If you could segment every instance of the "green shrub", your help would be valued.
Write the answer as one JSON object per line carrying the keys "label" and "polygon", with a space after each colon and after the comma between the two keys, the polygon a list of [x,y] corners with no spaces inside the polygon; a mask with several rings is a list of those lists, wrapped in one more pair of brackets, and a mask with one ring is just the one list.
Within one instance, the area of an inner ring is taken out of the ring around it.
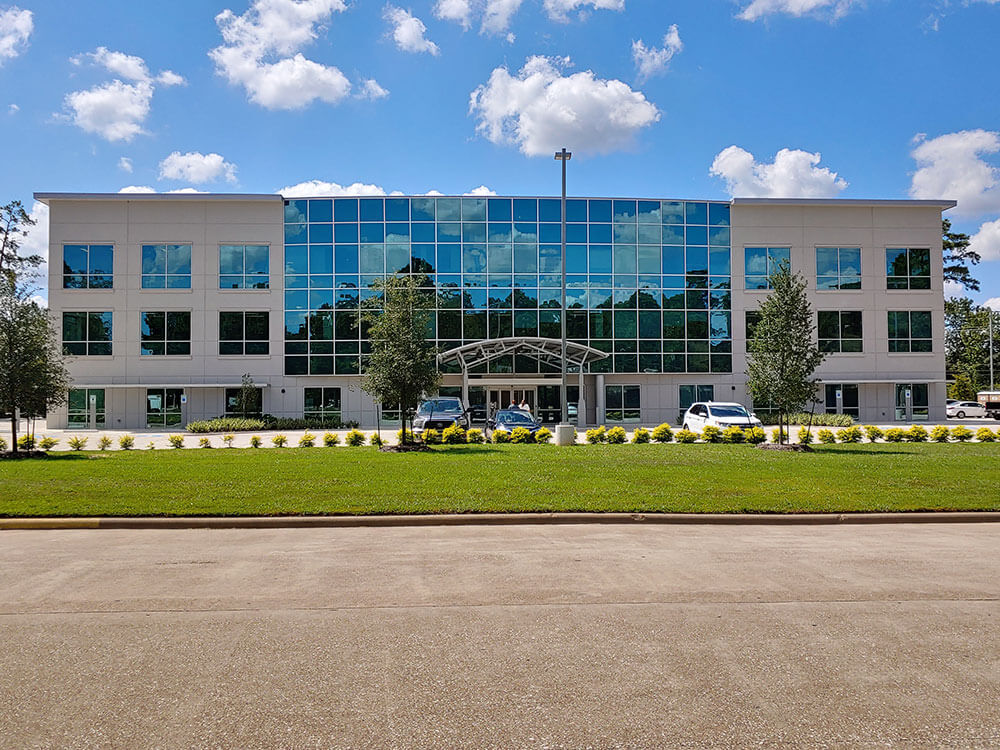
{"label": "green shrub", "polygon": [[134,437],[127,434],[120,437],[118,442],[120,449],[125,450],[131,450],[134,446]]}
{"label": "green shrub", "polygon": [[251,448],[260,448],[262,444],[262,440],[260,436],[256,435],[252,435],[249,443]]}
{"label": "green shrub", "polygon": [[231,434],[227,434],[222,437],[224,443],[226,444],[227,448],[233,448],[233,444],[235,439],[235,435]]}
{"label": "green shrub", "polygon": [[34,434],[23,434],[17,441],[18,448],[22,450],[34,450],[36,446],[36,440]]}
{"label": "green shrub", "polygon": [[863,428],[869,441],[873,443],[882,438],[884,434],[882,430],[877,426],[873,425],[869,425]]}
{"label": "green shrub", "polygon": [[837,432],[837,439],[842,443],[860,443],[863,438],[863,432],[860,427],[855,425],[850,427],[843,428]]}
{"label": "green shrub", "polygon": [[533,442],[533,437],[530,430],[524,427],[515,427],[510,434],[510,442],[517,444],[524,444]]}
{"label": "green shrub", "polygon": [[366,437],[364,433],[357,429],[351,429],[345,436],[345,442],[347,446],[354,447],[363,446],[366,441]]}
{"label": "green shrub", "polygon": [[287,445],[288,441],[287,437],[283,434],[278,434],[273,436],[271,440],[272,444],[277,448],[281,448]]}
{"label": "green shrub", "polygon": [[766,432],[760,427],[756,426],[746,431],[746,442],[753,444],[760,444],[766,442],[767,438]]}
{"label": "green shrub", "polygon": [[262,430],[267,428],[267,424],[261,419],[250,419],[227,417],[189,422],[186,427],[187,431],[194,433],[227,432]]}
{"label": "green shrub", "polygon": [[298,442],[298,447],[303,448],[310,448],[315,446],[316,441],[316,437],[313,433],[305,432],[300,438]]}
{"label": "green shrub", "polygon": [[787,431],[781,428],[775,428],[771,433],[769,437],[770,441],[775,444],[780,442],[782,436],[788,437]]}
{"label": "green shrub", "polygon": [[825,444],[836,444],[836,437],[833,431],[829,429],[824,428],[817,431],[817,438],[820,443]]}
{"label": "green shrub", "polygon": [[907,431],[906,438],[908,442],[926,442],[928,438],[928,431],[922,425],[914,424]]}
{"label": "green shrub", "polygon": [[799,444],[808,444],[814,442],[814,436],[811,430],[805,426],[801,426],[798,431],[797,436]]}
{"label": "green shrub", "polygon": [[173,434],[168,436],[168,442],[173,448],[178,449],[182,449],[184,446],[184,436],[177,434]]}
{"label": "green shrub", "polygon": [[147,444],[146,449],[149,450],[155,450],[156,446],[154,441],[149,441]]}
{"label": "green shrub", "polygon": [[969,440],[974,436],[971,430],[963,425],[958,425],[951,429],[951,437],[958,442],[965,442]]}
{"label": "green shrub", "polygon": [[[553,434],[547,427],[541,427],[534,435],[535,442],[539,444],[547,444],[552,440]],[[471,437],[468,442],[472,442]]]}
{"label": "green shrub", "polygon": [[701,437],[705,442],[712,443],[716,443],[721,442],[721,431],[718,427],[711,425],[706,425],[702,431]]}
{"label": "green shrub", "polygon": [[510,442],[510,433],[503,429],[499,429],[493,431],[492,435],[493,443],[498,444],[505,444]]}
{"label": "green shrub", "polygon": [[649,443],[651,438],[649,429],[639,427],[633,432],[632,443],[637,444],[645,444]]}
{"label": "green shrub", "polygon": [[666,422],[653,429],[651,436],[653,441],[659,443],[668,443],[672,441],[674,436],[671,427]]}
{"label": "green shrub", "polygon": [[892,427],[884,431],[884,439],[888,442],[896,443],[901,442],[905,439],[906,433],[902,428],[896,427]]}
{"label": "green shrub", "polygon": [[73,451],[81,451],[85,449],[88,441],[87,437],[74,436],[68,439],[68,444]]}
{"label": "green shrub", "polygon": [[422,442],[427,445],[436,445],[441,444],[442,440],[441,432],[432,428],[428,428],[423,431],[421,435]]}
{"label": "green shrub", "polygon": [[681,429],[675,433],[674,437],[678,443],[690,444],[696,442],[698,438],[697,433],[687,429]]}
{"label": "green shrub", "polygon": [[469,444],[483,444],[485,440],[482,430],[477,428],[470,428],[466,434],[466,439]]}
{"label": "green shrub", "polygon": [[454,423],[443,430],[442,435],[443,442],[448,445],[462,444],[466,443],[466,432],[458,423]]}
{"label": "green shrub", "polygon": [[338,445],[340,441],[340,437],[337,433],[327,432],[323,436],[323,443],[325,447],[333,447]]}
{"label": "green shrub", "polygon": [[405,435],[407,440],[411,442],[415,441],[415,437],[411,429],[406,428],[401,428],[401,429],[397,431],[396,436],[398,442],[401,443],[404,441],[404,429],[405,429]]}
{"label": "green shrub", "polygon": [[112,442],[111,438],[103,434],[98,441],[98,447],[100,451],[105,451],[112,446]]}
{"label": "green shrub", "polygon": [[60,442],[58,439],[47,436],[43,436],[43,437],[39,439],[38,443],[41,450],[46,451],[52,450]]}
{"label": "green shrub", "polygon": [[597,428],[588,429],[585,434],[586,441],[590,444],[598,444],[606,442],[607,438],[606,428],[602,426]]}
{"label": "green shrub", "polygon": [[382,446],[384,442],[379,433],[375,432],[370,435],[369,440],[369,444],[373,446],[380,447]]}
{"label": "green shrub", "polygon": [[616,426],[607,431],[606,438],[607,443],[612,444],[623,444],[627,442],[627,435],[625,429],[620,426]]}
{"label": "green shrub", "polygon": [[731,425],[722,430],[721,437],[722,442],[728,444],[744,443],[744,433],[742,428],[736,425]]}
{"label": "green shrub", "polygon": [[[787,420],[790,425],[811,425],[815,427],[848,427],[854,424],[853,418],[846,414],[827,414],[823,413],[815,414],[801,412],[788,415]],[[762,423],[767,426],[776,425],[778,421],[778,414],[774,412],[758,411],[754,413]]]}
{"label": "green shrub", "polygon": [[6,451],[8,446],[6,440],[2,437],[0,437],[0,451]]}
{"label": "green shrub", "polygon": [[203,437],[199,439],[199,448],[210,449],[214,447],[208,437]]}
{"label": "green shrub", "polygon": [[935,442],[941,443],[945,443],[949,442],[950,432],[948,427],[941,425],[939,425],[932,428],[930,432],[930,439]]}
{"label": "green shrub", "polygon": [[980,427],[975,434],[976,440],[980,442],[994,442],[996,437],[990,429],[986,427]]}

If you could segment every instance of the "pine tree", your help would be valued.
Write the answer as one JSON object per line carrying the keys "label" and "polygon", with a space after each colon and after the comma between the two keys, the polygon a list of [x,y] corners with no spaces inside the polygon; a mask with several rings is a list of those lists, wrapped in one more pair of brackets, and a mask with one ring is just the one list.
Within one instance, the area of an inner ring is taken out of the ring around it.
{"label": "pine tree", "polygon": [[20,239],[26,236],[29,228],[35,225],[35,221],[28,215],[20,201],[13,201],[0,207],[0,273],[14,279],[24,273],[40,266],[45,261],[40,255],[23,256],[19,254]]}
{"label": "pine tree", "polygon": [[942,236],[943,254],[943,277],[945,282],[949,281],[960,284],[966,289],[972,291],[980,291],[980,282],[972,276],[968,265],[977,265],[982,259],[977,252],[970,250],[970,238],[968,234],[952,232],[950,219],[943,219]]}

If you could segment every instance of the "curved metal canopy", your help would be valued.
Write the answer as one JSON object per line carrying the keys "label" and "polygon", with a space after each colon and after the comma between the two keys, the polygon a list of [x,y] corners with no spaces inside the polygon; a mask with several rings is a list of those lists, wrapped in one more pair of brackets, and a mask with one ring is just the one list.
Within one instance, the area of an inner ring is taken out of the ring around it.
{"label": "curved metal canopy", "polygon": [[[507,337],[485,340],[471,343],[440,353],[437,358],[439,363],[456,362],[465,369],[485,363],[502,356],[514,354],[528,356],[545,363],[560,366],[562,362],[562,343],[560,339],[523,337]],[[580,367],[607,358],[608,354],[586,345],[567,341],[566,346],[566,364]]]}

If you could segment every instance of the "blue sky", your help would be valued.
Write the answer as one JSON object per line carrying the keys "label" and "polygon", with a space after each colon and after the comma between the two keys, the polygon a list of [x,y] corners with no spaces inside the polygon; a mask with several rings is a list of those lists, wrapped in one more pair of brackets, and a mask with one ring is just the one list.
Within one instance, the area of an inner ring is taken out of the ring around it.
{"label": "blue sky", "polygon": [[[551,152],[563,144],[575,153],[569,169],[571,194],[723,199],[731,195],[956,198],[961,206],[949,214],[987,259],[975,272],[984,285],[974,300],[1000,299],[1000,86],[994,49],[1000,25],[1000,0],[417,0],[385,3],[368,0],[177,0],[167,3],[0,0],[0,133],[6,146],[0,178],[0,203],[17,198],[30,205],[33,191],[117,192],[121,189],[312,193],[404,192],[460,194],[484,187],[501,194],[556,194],[560,176]],[[27,244],[45,242],[41,230]]]}

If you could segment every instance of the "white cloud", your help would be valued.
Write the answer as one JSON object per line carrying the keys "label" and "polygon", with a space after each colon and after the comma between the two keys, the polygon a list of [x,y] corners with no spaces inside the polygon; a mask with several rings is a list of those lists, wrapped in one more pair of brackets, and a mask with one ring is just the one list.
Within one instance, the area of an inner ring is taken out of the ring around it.
{"label": "white cloud", "polygon": [[478,187],[473,189],[467,192],[462,195],[469,196],[494,196],[498,194],[493,190],[484,185]]}
{"label": "white cloud", "polygon": [[772,163],[758,162],[750,152],[734,145],[720,152],[715,158],[710,168],[710,173],[726,182],[728,191],[733,197],[813,198],[832,197],[848,187],[848,183],[828,168],[818,166],[822,155],[801,150],[781,149]]}
{"label": "white cloud", "polygon": [[509,29],[513,17],[519,9],[524,0],[486,0],[482,18],[481,33],[496,34],[506,33]]}
{"label": "white cloud", "polygon": [[471,26],[472,7],[470,0],[437,0],[433,10],[434,16],[440,19],[459,23],[467,31]]}
{"label": "white cloud", "polygon": [[0,66],[7,59],[13,59],[26,49],[30,37],[33,30],[33,13],[29,10],[23,10],[16,6],[13,6],[4,10],[0,10]]}
{"label": "white cloud", "polygon": [[133,163],[131,159],[123,156],[119,159],[118,166],[122,171],[129,173],[133,173]]}
{"label": "white cloud", "polygon": [[989,308],[995,312],[1000,311],[1000,297],[993,297],[983,302],[981,306]]}
{"label": "white cloud", "polygon": [[252,102],[269,109],[300,109],[318,100],[336,104],[350,93],[351,84],[338,68],[307,59],[297,50],[316,39],[317,27],[329,20],[334,12],[344,11],[347,7],[344,0],[254,0],[249,10],[238,16],[228,9],[218,14],[215,19],[225,43],[211,50],[208,54],[215,64],[217,72],[233,84],[243,86]]}
{"label": "white cloud", "polygon": [[544,8],[551,19],[565,22],[569,20],[567,15],[576,9],[589,7],[595,10],[607,10],[622,11],[625,7],[625,0],[544,0]]}
{"label": "white cloud", "polygon": [[683,50],[683,43],[680,38],[678,26],[674,23],[669,28],[663,40],[663,48],[652,47],[647,48],[642,40],[633,41],[632,50],[633,59],[637,68],[639,81],[644,81],[655,75],[665,72],[672,58]]}
{"label": "white cloud", "polygon": [[970,249],[980,255],[983,261],[1000,261],[1000,219],[983,223],[975,234],[970,237]]}
{"label": "white cloud", "polygon": [[310,180],[281,188],[277,192],[286,198],[295,197],[328,197],[351,196],[381,196],[387,193],[382,187],[372,184],[366,184],[357,182],[346,186],[333,182],[328,182],[317,180]]}
{"label": "white cloud", "polygon": [[785,14],[797,17],[808,15],[824,16],[833,19],[841,18],[853,7],[861,4],[862,0],[752,0],[737,16],[744,20],[755,21],[769,15],[780,14]]}
{"label": "white cloud", "polygon": [[433,189],[429,191],[428,191],[422,195],[429,196],[442,196],[445,194],[440,191]]}
{"label": "white cloud", "polygon": [[911,154],[919,166],[912,179],[910,197],[918,199],[953,199],[959,201],[954,213],[961,215],[974,216],[1000,211],[1000,170],[983,159],[981,155],[997,153],[1000,149],[1000,133],[978,129],[946,134],[930,140],[919,134],[915,140],[918,144]]}
{"label": "white cloud", "polygon": [[236,165],[226,161],[223,156],[217,153],[203,154],[199,152],[190,152],[182,154],[176,150],[160,162],[159,178],[185,181],[197,184],[212,182],[224,179],[229,182],[236,182]]}
{"label": "white cloud", "polygon": [[20,109],[19,105],[13,103],[8,106],[8,113],[12,115],[17,113]]}
{"label": "white cloud", "polygon": [[364,79],[357,97],[363,99],[371,100],[373,101],[387,97],[390,92],[384,88],[374,79]]}
{"label": "white cloud", "polygon": [[398,48],[403,51],[415,53],[427,52],[435,56],[439,54],[439,47],[433,42],[425,38],[426,26],[420,19],[414,16],[408,11],[398,7],[387,5],[384,11],[384,18],[393,26],[392,35]]}
{"label": "white cloud", "polygon": [[173,86],[185,85],[186,81],[183,77],[170,70],[164,70],[158,74],[156,81],[161,84],[168,87]]}
{"label": "white cloud", "polygon": [[[160,194],[155,188],[148,186],[131,185],[121,188],[118,192],[121,194]],[[176,189],[165,191],[166,194],[204,194],[208,192],[191,187]]]}
{"label": "white cloud", "polygon": [[644,95],[618,80],[602,80],[589,70],[563,77],[559,69],[572,65],[569,58],[549,58],[533,55],[514,77],[505,67],[495,68],[486,84],[480,86],[470,94],[470,111],[477,119],[477,131],[492,142],[516,144],[523,153],[530,156],[549,155],[563,146],[586,154],[606,153],[628,147],[638,132],[659,120],[660,112]]}
{"label": "white cloud", "polygon": [[86,60],[105,69],[116,76],[135,82],[158,83],[167,86],[182,85],[186,83],[183,77],[169,70],[161,71],[154,79],[151,75],[144,59],[118,51],[113,51],[101,46],[91,53],[87,53],[70,58],[73,65],[81,65]]}

